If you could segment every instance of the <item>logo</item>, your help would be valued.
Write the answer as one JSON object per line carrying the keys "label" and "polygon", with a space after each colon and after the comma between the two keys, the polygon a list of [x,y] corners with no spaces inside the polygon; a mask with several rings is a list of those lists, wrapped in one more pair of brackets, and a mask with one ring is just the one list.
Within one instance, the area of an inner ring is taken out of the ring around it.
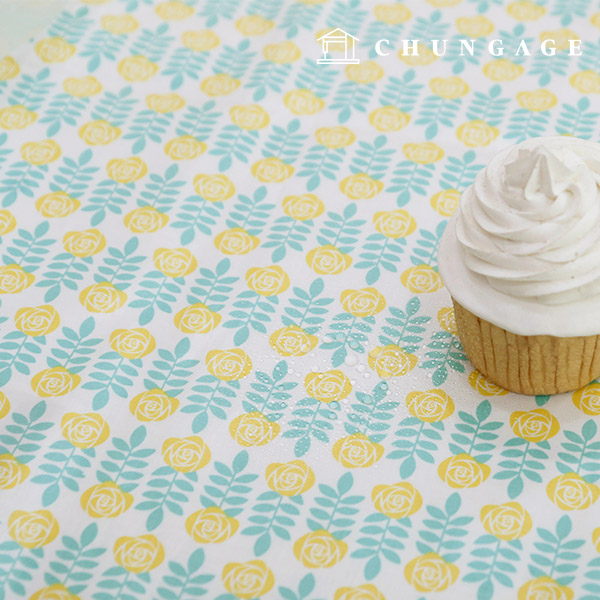
{"label": "logo", "polygon": [[[360,40],[340,28],[336,28],[317,39],[322,42],[323,57],[318,59],[316,63],[323,64],[356,64],[360,63],[360,59],[354,57],[356,42]],[[329,58],[328,53],[335,51],[344,53],[344,58]]]}

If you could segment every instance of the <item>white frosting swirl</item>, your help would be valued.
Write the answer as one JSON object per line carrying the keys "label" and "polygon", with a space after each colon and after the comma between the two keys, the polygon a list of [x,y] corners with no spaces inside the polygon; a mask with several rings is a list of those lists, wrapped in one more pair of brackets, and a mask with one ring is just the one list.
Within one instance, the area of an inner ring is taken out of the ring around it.
{"label": "white frosting swirl", "polygon": [[[503,327],[524,335],[548,334],[566,336],[600,332],[600,144],[572,137],[561,136],[531,139],[498,153],[463,194],[460,205],[446,230],[440,246],[440,272],[446,285],[457,300],[472,312]],[[581,327],[573,315],[567,315],[578,302],[584,313],[595,315],[595,323]],[[471,290],[457,289],[467,271]],[[547,319],[563,317],[563,324],[550,324]],[[497,302],[496,310],[488,304],[494,298]],[[505,304],[510,315],[501,316]],[[455,261],[463,261],[460,268]]]}

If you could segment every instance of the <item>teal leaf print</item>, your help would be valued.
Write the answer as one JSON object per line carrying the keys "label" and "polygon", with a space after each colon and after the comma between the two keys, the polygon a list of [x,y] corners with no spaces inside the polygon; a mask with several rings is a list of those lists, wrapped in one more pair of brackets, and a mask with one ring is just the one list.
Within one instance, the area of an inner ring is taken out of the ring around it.
{"label": "teal leaf print", "polygon": [[166,69],[162,69],[162,74],[171,76],[170,90],[176,90],[182,86],[186,78],[190,78],[196,81],[199,79],[201,71],[207,60],[209,55],[209,51],[196,51],[189,47],[185,46],[179,46],[173,53],[168,60]]}
{"label": "teal leaf print", "polygon": [[586,40],[586,52],[583,52],[578,62],[579,69],[584,70],[592,70],[596,71],[600,62],[600,58],[598,54],[598,49],[600,45],[597,41],[596,45],[592,42]]}
{"label": "teal leaf print", "polygon": [[247,451],[241,451],[234,458],[230,467],[221,462],[215,461],[214,466],[216,474],[209,476],[209,482],[204,487],[204,493],[199,497],[204,508],[219,507],[230,517],[238,517],[244,510],[242,506],[248,502],[252,487],[247,484],[253,483],[259,476],[255,474],[243,473],[248,464],[249,457]]}
{"label": "teal leaf print", "polygon": [[9,382],[13,373],[13,369],[22,374],[29,375],[31,372],[29,365],[36,364],[36,359],[34,355],[38,355],[42,353],[42,346],[46,345],[46,340],[45,336],[29,336],[20,331],[13,331],[5,335],[0,345],[0,386]]}
{"label": "teal leaf print", "polygon": [[49,96],[49,92],[56,83],[47,80],[50,74],[50,70],[46,67],[37,73],[35,77],[25,73],[21,77],[8,100],[10,105],[22,105],[31,111],[36,111]]}
{"label": "teal leaf print", "polygon": [[571,135],[590,140],[600,113],[596,112],[588,112],[591,104],[588,98],[584,96],[578,101],[576,106],[564,103],[561,112],[556,124],[556,132],[561,135]]}
{"label": "teal leaf print", "polygon": [[144,595],[146,591],[146,587],[150,582],[150,574],[146,572],[136,573],[131,572],[120,566],[114,566],[107,569],[101,574],[101,578],[97,585],[99,589],[115,590],[111,593],[102,591],[94,593],[91,597],[95,600],[135,600],[136,596]]}
{"label": "teal leaf print", "polygon": [[298,252],[303,252],[303,244],[308,238],[314,223],[311,219],[300,221],[287,215],[279,217],[275,220],[267,237],[268,241],[262,244],[262,248],[274,248],[270,258],[275,263],[279,262],[286,257],[288,248]]}
{"label": "teal leaf print", "polygon": [[[80,52],[81,57],[88,58],[87,65],[87,72],[92,73],[100,67],[103,59],[110,61],[115,61],[119,53],[126,41],[126,35],[109,33],[109,31],[103,29],[96,30],[91,34]],[[109,94],[107,91],[106,95],[108,98]]]}
{"label": "teal leaf print", "polygon": [[298,386],[297,382],[287,382],[283,381],[288,374],[288,366],[286,361],[280,361],[274,367],[271,375],[261,371],[255,371],[255,376],[257,381],[249,384],[253,391],[246,392],[246,400],[242,400],[242,405],[245,411],[249,413],[254,412],[261,412],[270,422],[275,422],[281,419],[287,406],[287,401],[293,396],[288,392]]}
{"label": "teal leaf print", "polygon": [[314,498],[316,506],[310,509],[310,516],[307,520],[307,525],[312,531],[325,530],[338,540],[343,540],[351,534],[356,522],[355,516],[360,510],[357,506],[366,498],[361,495],[348,495],[354,484],[353,474],[346,472],[338,480],[335,487],[325,484],[318,484],[320,495]]}
{"label": "teal leaf print", "polygon": [[431,266],[437,270],[437,256],[439,244],[442,236],[447,225],[447,221],[441,221],[437,226],[433,232],[421,228],[419,231],[421,237],[417,241],[417,245],[413,249],[411,259],[412,265],[417,265],[426,264]]}
{"label": "teal leaf print", "polygon": [[272,125],[272,130],[269,136],[262,153],[264,157],[270,157],[274,156],[279,158],[287,164],[293,163],[299,155],[304,140],[308,138],[308,135],[296,133],[300,127],[300,119],[292,119],[285,128],[279,126],[275,124]]}
{"label": "teal leaf print", "polygon": [[335,246],[338,250],[344,254],[349,254],[355,247],[362,232],[360,228],[367,222],[363,219],[351,219],[356,215],[357,209],[355,202],[347,205],[342,214],[331,212],[327,213],[328,220],[324,221],[317,237],[318,244]]}
{"label": "teal leaf print", "polygon": [[53,23],[47,32],[52,36],[60,37],[72,44],[77,44],[81,39],[87,30],[93,22],[93,19],[87,17],[89,12],[87,7],[81,7],[73,13],[64,10]]}
{"label": "teal leaf print", "polygon": [[48,221],[43,221],[31,232],[21,228],[17,232],[17,237],[12,238],[12,245],[7,248],[6,252],[3,256],[3,261],[5,265],[18,265],[22,267],[25,272],[30,273],[35,272],[43,261],[43,256],[49,252],[48,247],[55,243],[56,240],[45,238],[49,229],[49,225]]}
{"label": "teal leaf print", "polygon": [[0,181],[0,195],[3,195],[2,202],[3,207],[11,206],[16,200],[19,193],[32,199],[35,191],[39,186],[48,170],[48,165],[44,164],[40,165],[34,165],[22,160],[12,164],[5,173],[6,177]]}
{"label": "teal leaf print", "polygon": [[330,148],[319,144],[309,148],[301,169],[295,174],[300,177],[308,177],[306,188],[309,192],[314,190],[320,185],[322,176],[330,180],[335,180],[337,171],[339,171],[341,163],[343,162],[346,152],[346,148]]}
{"label": "teal leaf print", "polygon": [[285,13],[279,21],[278,28],[286,30],[286,38],[290,39],[296,36],[299,32],[301,28],[312,32],[315,28],[315,22],[323,9],[323,5],[311,5],[300,3],[289,4]]}
{"label": "teal leaf print", "polygon": [[453,442],[449,442],[449,448],[453,454],[467,453],[480,463],[485,463],[492,457],[492,453],[495,448],[494,440],[498,439],[498,434],[494,432],[503,426],[501,421],[488,421],[492,409],[489,400],[483,400],[477,407],[474,416],[464,411],[458,411],[458,416],[462,422],[455,423],[455,427],[458,432],[451,435]]}
{"label": "teal leaf print", "polygon": [[187,106],[179,122],[177,123],[176,132],[178,136],[190,135],[194,137],[199,141],[204,141],[210,136],[214,128],[221,113],[213,110],[217,104],[214,100],[206,101],[201,107],[191,106]]}
{"label": "teal leaf print", "polygon": [[307,600],[308,597],[315,588],[315,578],[313,574],[307,573],[300,581],[298,585],[297,592],[285,586],[279,586],[278,590],[283,600]]}
{"label": "teal leaf print", "polygon": [[428,316],[418,316],[417,314],[421,308],[421,300],[416,296],[408,300],[404,310],[397,307],[388,306],[388,311],[391,316],[385,319],[386,325],[381,328],[382,333],[379,336],[379,342],[383,345],[396,345],[403,349],[406,353],[414,354],[418,349],[423,339],[422,335],[425,330],[424,324],[428,323],[432,318]]}
{"label": "teal leaf print", "polygon": [[366,435],[374,443],[379,443],[387,437],[386,431],[392,426],[388,422],[393,420],[395,409],[399,406],[399,402],[391,401],[384,401],[388,393],[388,383],[381,380],[374,388],[371,394],[357,391],[355,395],[358,402],[351,404],[347,417],[350,422],[344,424],[345,431],[350,435],[358,433]]}
{"label": "teal leaf print", "polygon": [[561,25],[566,26],[571,23],[574,15],[580,17],[585,17],[591,0],[556,0],[554,1],[551,13],[554,16],[559,16]]}
{"label": "teal leaf print", "polygon": [[138,154],[145,149],[148,140],[157,143],[162,143],[164,135],[171,124],[173,117],[173,112],[157,112],[151,109],[147,109],[138,112],[132,121],[133,125],[129,128],[129,132],[122,138],[134,140],[131,149],[132,154]]}
{"label": "teal leaf print", "polygon": [[353,111],[366,112],[367,108],[375,89],[375,83],[367,83],[363,84],[352,81],[344,81],[336,90],[333,100],[328,107],[333,110],[339,110],[338,119],[338,123],[345,123],[351,118]]}
{"label": "teal leaf print", "polygon": [[568,539],[572,531],[572,523],[569,515],[564,515],[557,521],[554,532],[541,528],[537,529],[539,541],[534,544],[537,551],[530,554],[529,571],[533,577],[550,577],[560,585],[567,586],[574,581],[581,554],[575,551],[585,544],[585,539]]}
{"label": "teal leaf print", "polygon": [[78,332],[68,327],[63,327],[62,332],[65,338],[58,339],[56,343],[60,347],[51,349],[50,354],[53,356],[48,356],[47,363],[50,368],[58,367],[62,367],[70,372],[75,374],[80,373],[91,359],[91,355],[95,352],[95,346],[102,342],[102,338],[90,338],[89,336],[93,333],[95,326],[95,321],[93,317],[89,317],[80,324]]}
{"label": "teal leaf print", "polygon": [[444,98],[436,95],[432,95],[425,98],[422,103],[422,107],[417,118],[414,122],[418,125],[426,125],[425,132],[425,138],[429,140],[435,137],[438,133],[440,125],[447,127],[454,127],[456,118],[459,110],[462,104],[461,98]]}
{"label": "teal leaf print", "polygon": [[250,46],[250,41],[246,39],[240,42],[237,47],[231,46],[225,46],[217,58],[213,67],[213,72],[216,74],[222,73],[230,75],[233,79],[239,79],[247,73],[252,60],[256,53],[248,50]]}
{"label": "teal leaf print", "polygon": [[221,311],[224,307],[231,291],[233,290],[233,284],[240,278],[231,276],[226,276],[231,266],[230,260],[226,257],[217,264],[214,272],[209,269],[204,267],[200,267],[199,272],[202,277],[195,280],[195,285],[190,288],[190,293],[187,297],[187,301],[191,304],[201,303],[205,305],[211,310],[215,312]]}
{"label": "teal leaf print", "polygon": [[107,251],[109,256],[104,258],[103,264],[96,269],[97,273],[94,274],[94,279],[96,283],[108,282],[113,284],[115,288],[121,291],[127,289],[135,278],[135,272],[140,269],[139,263],[145,260],[146,256],[134,254],[138,247],[139,241],[137,237],[133,237],[125,243],[122,251],[113,247],[109,247]]}
{"label": "teal leaf print", "polygon": [[94,522],[83,529],[78,540],[69,536],[62,536],[62,548],[56,551],[56,560],[49,562],[50,571],[45,573],[44,580],[47,585],[62,584],[71,594],[76,595],[84,591],[88,586],[88,582],[93,576],[93,571],[100,563],[95,559],[106,552],[106,548],[96,547],[89,547],[96,539],[98,532],[98,526]]}
{"label": "teal leaf print", "polygon": [[170,574],[163,576],[163,580],[165,587],[158,587],[158,595],[164,600],[192,600],[207,593],[207,589],[203,586],[209,583],[214,579],[214,575],[204,574],[198,572],[203,565],[205,557],[203,548],[198,548],[192,552],[189,556],[185,567],[180,563],[173,561],[168,562]]}
{"label": "teal leaf print", "polygon": [[304,455],[310,450],[313,439],[326,443],[330,442],[329,432],[334,429],[333,421],[339,418],[337,414],[340,410],[339,402],[324,403],[314,398],[307,397],[298,401],[292,413],[293,418],[288,422],[290,428],[283,433],[283,437],[295,439],[294,450],[296,458]]}
{"label": "teal leaf print", "polygon": [[74,291],[78,289],[78,282],[82,281],[85,273],[89,272],[89,267],[93,262],[92,257],[79,257],[68,252],[63,252],[54,256],[52,260],[47,266],[49,270],[45,272],[40,280],[34,285],[47,288],[44,297],[44,302],[50,302],[56,299],[60,294],[63,288],[67,288]]}
{"label": "teal leaf print", "polygon": [[582,586],[582,589],[587,593],[581,597],[581,600],[595,600],[600,592],[600,569],[600,557],[593,557],[586,566],[589,570],[585,572],[585,582]]}
{"label": "teal leaf print", "polygon": [[328,15],[326,24],[333,29],[338,27],[354,35],[359,30],[367,15],[367,11],[362,8],[360,0],[336,0],[332,10]]}
{"label": "teal leaf print", "polygon": [[455,189],[462,191],[472,184],[477,174],[486,165],[480,164],[472,164],[476,157],[475,152],[471,150],[466,152],[461,159],[451,156],[448,157],[446,165],[440,179],[440,184],[443,189]]}
{"label": "teal leaf print", "polygon": [[175,40],[175,36],[169,36],[168,31],[169,27],[167,23],[163,23],[157,27],[155,31],[145,28],[141,32],[131,47],[131,53],[144,56],[154,62],[159,62],[165,55],[171,43]]}
{"label": "teal leaf print", "polygon": [[240,4],[241,0],[205,0],[201,5],[197,14],[202,17],[206,17],[206,27],[212,27],[217,24],[222,17],[229,18],[234,14]]}
{"label": "teal leaf print", "polygon": [[284,325],[289,326],[293,325],[304,329],[307,334],[312,335],[316,333],[320,330],[320,326],[325,320],[323,316],[328,312],[327,306],[333,302],[333,298],[326,298],[320,297],[324,289],[324,283],[321,278],[317,278],[310,285],[308,291],[298,287],[291,288],[294,295],[295,296],[289,299],[290,306],[284,308],[284,314],[281,318]]}
{"label": "teal leaf print", "polygon": [[399,424],[400,428],[394,433],[398,439],[391,444],[395,449],[388,453],[386,457],[393,460],[401,460],[399,471],[401,479],[406,479],[414,473],[417,463],[417,459],[433,465],[435,461],[434,454],[438,448],[437,442],[443,440],[440,432],[444,432],[444,425],[441,421],[435,422],[420,421],[417,417],[406,417]]}
{"label": "teal leaf print", "polygon": [[396,199],[398,207],[406,205],[410,198],[412,193],[423,196],[427,195],[426,189],[429,185],[435,170],[435,164],[420,164],[407,159],[399,162],[393,172],[393,176],[391,180],[393,185],[389,186],[386,191],[392,193],[399,192]]}
{"label": "teal leaf print", "polygon": [[49,137],[55,136],[59,131],[63,123],[72,126],[76,126],[80,117],[89,104],[89,97],[82,98],[73,96],[67,93],[61,93],[54,96],[50,101],[43,117],[38,121],[41,123],[49,123],[45,134]]}
{"label": "teal leaf print", "polygon": [[93,174],[97,172],[100,168],[88,165],[93,156],[92,151],[89,148],[81,153],[77,161],[68,157],[63,157],[63,164],[59,167],[50,184],[50,189],[52,192],[61,191],[66,193],[75,198],[79,199],[88,188],[90,182],[93,178]]}
{"label": "teal leaf print", "polygon": [[140,485],[139,480],[144,477],[144,470],[149,464],[145,459],[157,451],[151,448],[139,448],[146,439],[147,433],[146,427],[142,425],[133,430],[128,441],[115,437],[111,438],[112,448],[107,451],[107,458],[99,463],[101,468],[95,472],[99,483],[111,481],[119,486],[123,492],[130,493]]}
{"label": "teal leaf print", "polygon": [[597,433],[597,424],[591,419],[584,423],[579,434],[573,431],[567,430],[563,432],[567,440],[561,444],[564,451],[557,453],[560,460],[555,463],[559,471],[564,474],[571,473],[575,473],[579,475],[587,482],[592,484],[600,480],[599,465],[598,460],[600,457],[600,441],[592,442]]}
{"label": "teal leaf print", "polygon": [[195,240],[197,232],[201,234],[210,236],[212,233],[211,228],[216,222],[223,207],[223,202],[212,202],[198,196],[191,196],[185,199],[185,203],[179,204],[179,211],[176,215],[176,219],[171,223],[171,227],[182,230],[180,238],[180,243],[185,246],[189,244]]}
{"label": "teal leaf print", "polygon": [[479,13],[484,13],[494,4],[498,5],[502,5],[502,0],[469,0],[469,1],[477,4],[477,8]]}
{"label": "teal leaf print", "polygon": [[[7,133],[2,133],[4,134],[0,134],[0,163],[1,164],[4,162],[11,151],[9,148],[2,148],[1,146],[3,146],[6,142],[8,138]],[[1,237],[0,240],[1,242]]]}
{"label": "teal leaf print", "polygon": [[249,130],[243,129],[234,124],[230,124],[223,127],[217,139],[214,143],[214,148],[208,153],[221,157],[217,166],[221,172],[227,170],[232,166],[234,158],[244,163],[248,163],[248,158],[257,142],[259,138],[259,132],[256,130]]}
{"label": "teal leaf print", "polygon": [[38,469],[44,473],[31,478],[31,482],[45,486],[42,496],[42,506],[46,507],[56,502],[62,487],[75,492],[80,492],[79,480],[83,479],[86,475],[85,471],[91,467],[91,461],[95,456],[95,448],[78,448],[66,440],[59,440],[49,445],[49,451],[44,454],[45,462]]}
{"label": "teal leaf print", "polygon": [[344,361],[348,353],[348,349],[361,353],[365,353],[365,348],[364,344],[368,341],[367,333],[372,332],[372,327],[375,323],[375,319],[371,316],[363,317],[358,317],[349,313],[343,312],[334,316],[327,335],[326,341],[321,344],[320,348],[327,350],[334,350],[331,360],[333,367],[339,367]]}
{"label": "teal leaf print", "polygon": [[244,86],[248,88],[254,88],[252,99],[256,102],[263,100],[269,90],[277,93],[281,93],[282,88],[285,84],[292,69],[291,63],[280,64],[268,60],[264,60],[257,64],[253,71],[248,77],[248,81]]}
{"label": "teal leaf print", "polygon": [[147,206],[152,206],[162,213],[167,213],[176,201],[177,197],[180,193],[180,188],[185,185],[186,181],[174,179],[178,173],[179,168],[175,163],[166,169],[164,176],[152,173],[149,176],[150,181],[145,185],[144,191],[141,192],[137,201],[138,206],[142,207]]}
{"label": "teal leaf print", "polygon": [[138,323],[143,326],[152,321],[156,309],[168,314],[172,313],[173,309],[172,304],[176,301],[184,286],[184,277],[171,277],[157,270],[153,270],[146,273],[139,285],[140,289],[134,292],[138,299],[130,302],[128,306],[137,309],[143,309],[140,313],[138,319]]}
{"label": "teal leaf print", "polygon": [[132,194],[135,184],[133,183],[121,183],[112,179],[106,179],[99,182],[96,188],[88,200],[88,204],[80,210],[93,213],[90,223],[93,227],[98,225],[104,221],[108,211],[114,214],[122,214],[123,208]]}
{"label": "teal leaf print", "polygon": [[565,76],[570,65],[570,57],[566,51],[559,51],[553,56],[547,56],[541,53],[537,53],[534,57],[531,69],[529,70],[529,74],[534,75],[539,75],[538,82],[539,86],[547,86],[550,82],[553,75]]}
{"label": "teal leaf print", "polygon": [[528,60],[527,56],[522,53],[517,54],[518,47],[524,39],[527,47],[531,47],[534,43],[535,39],[524,35],[526,31],[524,24],[520,24],[515,26],[512,32],[499,30],[497,37],[503,40],[504,54],[506,56],[510,56],[511,62],[521,64]]}
{"label": "teal leaf print", "polygon": [[419,364],[419,368],[430,369],[434,369],[432,376],[432,381],[435,386],[440,386],[447,380],[448,374],[448,367],[459,373],[464,373],[468,360],[458,336],[442,329],[432,334],[431,339],[427,346],[428,351],[424,355],[427,359]]}
{"label": "teal leaf print", "polygon": [[[467,118],[471,120],[481,120],[492,126],[499,126],[505,115],[511,98],[504,98],[500,97],[502,89],[500,85],[496,84],[490,88],[487,94],[479,91],[474,91],[472,101],[466,113]],[[467,154],[472,158],[470,162],[476,157],[474,151],[469,151],[462,160],[464,165]],[[474,170],[477,166],[477,172],[482,168],[478,165],[472,165],[469,169]],[[454,162],[456,166],[463,167],[459,162]],[[448,157],[449,163],[453,157]],[[473,178],[466,184],[469,185]],[[463,189],[462,187],[456,189]]]}
{"label": "teal leaf print", "polygon": [[25,585],[34,578],[30,571],[36,572],[39,568],[38,560],[44,558],[44,552],[43,548],[28,549],[11,540],[0,543],[0,577],[1,585],[0,590],[0,599],[10,598],[4,594],[9,590],[14,594],[21,596],[25,596],[26,592]]}
{"label": "teal leaf print", "polygon": [[448,562],[454,563],[461,558],[461,551],[466,543],[460,538],[465,538],[469,531],[463,527],[473,521],[473,517],[465,516],[456,516],[461,507],[461,499],[459,493],[453,493],[447,498],[443,509],[432,505],[426,507],[429,517],[423,520],[424,529],[419,531],[420,540],[416,542],[417,550],[422,554],[434,552]]}
{"label": "teal leaf print", "polygon": [[228,227],[244,229],[249,235],[254,236],[259,235],[266,224],[275,205],[265,201],[267,198],[267,188],[263,185],[256,189],[252,197],[240,194],[238,196],[238,201],[232,208],[229,213],[226,223]]}
{"label": "teal leaf print", "polygon": [[256,499],[258,503],[253,508],[254,514],[248,517],[248,522],[253,524],[240,532],[245,535],[258,536],[253,547],[255,556],[262,556],[270,549],[273,535],[287,541],[291,540],[290,530],[295,526],[295,518],[301,514],[298,507],[303,505],[303,498],[299,495],[291,496],[281,495],[274,491],[267,491],[259,495]]}
{"label": "teal leaf print", "polygon": [[521,108],[514,110],[510,118],[504,138],[514,140],[514,143],[518,143],[532,137],[541,136],[546,129],[550,119],[550,112],[546,110],[539,112]]}
{"label": "teal leaf print", "polygon": [[45,401],[41,401],[34,405],[27,415],[15,412],[11,413],[12,422],[4,426],[5,431],[0,436],[0,454],[11,454],[21,464],[26,464],[35,458],[35,454],[41,447],[41,443],[47,436],[46,432],[54,426],[54,422],[41,421],[41,417],[45,414],[47,406]]}
{"label": "teal leaf print", "polygon": [[374,140],[372,144],[364,141],[359,141],[355,156],[352,160],[350,168],[351,172],[355,174],[360,173],[365,173],[375,180],[379,180],[383,178],[388,168],[391,161],[391,157],[395,151],[393,148],[385,148],[388,138],[384,135],[379,135]]}
{"label": "teal leaf print", "polygon": [[164,349],[159,349],[158,354],[160,359],[152,362],[154,369],[148,371],[148,378],[144,379],[144,384],[147,390],[152,390],[158,388],[170,396],[177,396],[182,393],[190,377],[194,373],[190,369],[194,368],[200,361],[184,358],[188,353],[190,349],[190,343],[189,338],[183,338],[176,345],[173,353]]}
{"label": "teal leaf print", "polygon": [[[481,61],[483,55],[485,54],[475,51],[474,52],[472,57],[467,50],[463,51],[461,56],[461,48],[460,41],[464,40],[464,36],[459,34],[451,37],[449,41],[447,53],[442,58],[444,61],[453,63],[452,69],[452,73],[457,75],[463,72],[467,65],[478,65]],[[487,40],[483,39],[481,43],[487,43]]]}
{"label": "teal leaf print", "polygon": [[387,78],[384,88],[381,94],[380,102],[382,106],[394,106],[403,112],[410,113],[414,108],[419,98],[420,92],[424,86],[418,83],[411,83],[415,80],[416,73],[414,69],[408,69],[401,78],[392,76]]}
{"label": "teal leaf print", "polygon": [[539,407],[543,406],[550,400],[551,396],[549,395],[536,395],[535,398],[536,405]]}
{"label": "teal leaf print", "polygon": [[[304,62],[295,79],[295,85],[301,90],[308,90],[314,93],[317,98],[325,98],[331,91],[333,82],[339,73],[339,70],[324,64],[319,64],[312,60],[305,57]],[[294,7],[311,8],[316,8],[315,6],[311,7],[304,4],[295,4],[290,7],[290,12]],[[296,26],[300,25],[305,26],[304,22],[295,24]]]}
{"label": "teal leaf print", "polygon": [[382,47],[392,53],[397,47],[396,43],[404,28],[404,23],[388,23],[380,20],[370,21],[365,31],[361,36],[361,46],[369,49],[369,59],[377,59],[378,55],[375,49],[375,44],[380,40],[386,40],[386,44]]}
{"label": "teal leaf print", "polygon": [[98,120],[105,120],[115,127],[121,126],[128,118],[137,102],[137,99],[130,97],[132,93],[132,87],[126,86],[116,93],[105,91],[102,96],[92,110],[91,113],[92,118]]}
{"label": "teal leaf print", "polygon": [[426,40],[443,39],[448,28],[449,28],[449,24],[440,21],[442,14],[439,10],[436,10],[427,18],[420,16],[416,17],[412,28],[409,35],[411,39],[422,39]]}
{"label": "teal leaf print", "polygon": [[363,246],[363,251],[360,255],[361,260],[354,264],[355,268],[362,269],[367,269],[365,280],[368,286],[379,280],[381,273],[381,268],[393,273],[397,273],[397,263],[400,262],[406,243],[405,238],[399,238],[395,239],[384,235],[380,233],[375,233],[366,237]]}

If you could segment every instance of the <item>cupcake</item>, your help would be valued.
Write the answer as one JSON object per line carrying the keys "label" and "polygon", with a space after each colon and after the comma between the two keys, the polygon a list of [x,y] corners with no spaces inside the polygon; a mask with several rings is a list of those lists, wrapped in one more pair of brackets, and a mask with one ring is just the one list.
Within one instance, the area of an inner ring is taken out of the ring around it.
{"label": "cupcake", "polygon": [[572,137],[542,137],[528,140],[499,152],[463,194],[458,209],[449,222],[440,242],[438,263],[441,276],[452,297],[459,337],[465,352],[475,367],[494,383],[514,392],[533,395],[561,393],[582,387],[600,375],[600,144]]}

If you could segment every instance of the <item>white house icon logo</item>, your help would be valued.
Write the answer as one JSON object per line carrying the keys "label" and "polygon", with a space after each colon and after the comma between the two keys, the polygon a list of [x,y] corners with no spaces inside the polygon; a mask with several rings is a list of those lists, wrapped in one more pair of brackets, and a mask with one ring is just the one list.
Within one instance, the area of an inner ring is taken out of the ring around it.
{"label": "white house icon logo", "polygon": [[[317,39],[322,43],[323,57],[318,59],[316,63],[323,64],[356,64],[360,63],[360,59],[354,57],[356,42],[360,40],[340,28],[336,28]],[[334,51],[344,52],[344,58],[329,58],[328,53]]]}

